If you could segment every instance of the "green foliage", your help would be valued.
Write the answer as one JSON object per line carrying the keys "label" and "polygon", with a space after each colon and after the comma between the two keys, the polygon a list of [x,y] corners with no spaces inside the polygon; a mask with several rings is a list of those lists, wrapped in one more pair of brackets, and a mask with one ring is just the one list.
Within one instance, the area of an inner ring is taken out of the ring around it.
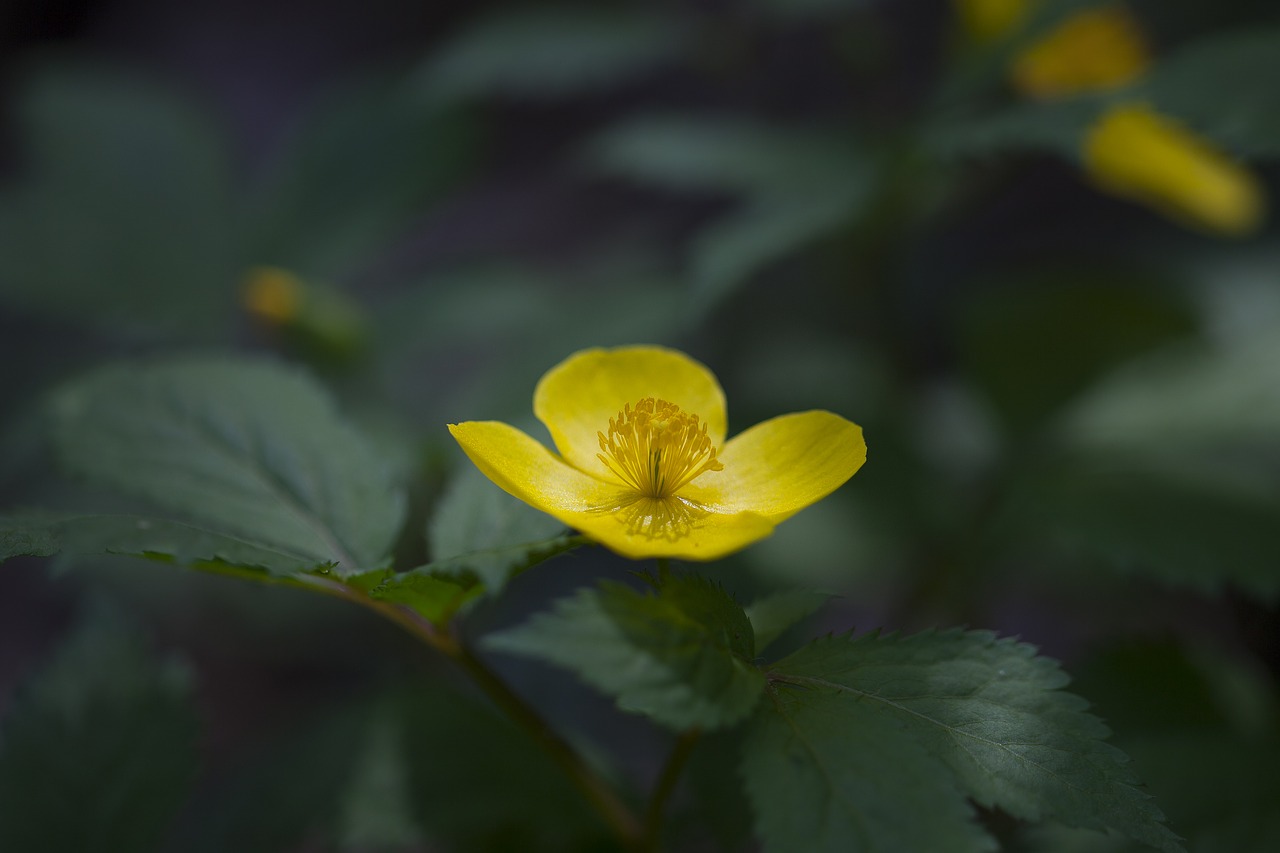
{"label": "green foliage", "polygon": [[545,559],[568,550],[580,540],[564,533],[563,524],[497,488],[473,466],[456,475],[429,524],[428,535],[433,561],[428,569],[449,574],[468,572],[474,575],[493,593],[500,591],[509,577]]}
{"label": "green foliage", "polygon": [[0,196],[0,298],[27,311],[68,317],[113,332],[152,338],[181,331],[188,339],[216,339],[225,329],[231,311],[236,264],[229,165],[218,133],[204,115],[167,87],[114,70],[70,64],[46,64],[27,69],[16,116],[32,168],[30,176]]}
{"label": "green foliage", "polygon": [[[785,833],[813,833],[790,841],[835,850],[822,805],[837,800],[843,826],[859,823],[858,816],[885,808],[869,797],[865,773],[842,769],[832,776],[829,768],[854,762],[845,739],[871,731],[878,750],[894,753],[897,759],[874,762],[876,791],[897,790],[901,819],[927,814],[939,823],[920,821],[913,828],[923,833],[942,833],[945,823],[955,838],[968,839],[966,849],[988,849],[966,824],[961,796],[1029,821],[1051,817],[1068,825],[1117,831],[1162,850],[1182,849],[1148,796],[1137,789],[1122,753],[1100,740],[1109,733],[1098,719],[1084,712],[1085,701],[1061,690],[1068,680],[1053,661],[1035,656],[1034,648],[985,633],[954,630],[906,637],[872,635],[821,639],[770,668],[769,700],[755,721],[754,741],[801,757],[795,782],[822,796],[809,798],[811,811],[803,818],[789,818],[783,810],[798,803],[783,797],[789,782],[774,775],[777,763],[749,757],[743,766],[766,840],[779,846]],[[888,819],[886,827],[865,829],[865,850],[889,850],[909,842],[892,834],[899,821]],[[840,757],[825,765],[819,756],[833,753]],[[955,786],[949,798],[941,794],[948,783]]]}
{"label": "green foliage", "polygon": [[[371,446],[338,416],[329,398],[301,373],[272,363],[228,358],[203,358],[150,364],[109,366],[67,386],[57,394],[53,408],[55,442],[64,466],[72,473],[144,499],[168,511],[180,514],[196,526],[165,528],[166,534],[236,538],[260,555],[265,551],[318,565],[330,564],[338,575],[384,566],[404,513],[402,494]],[[177,540],[188,555],[196,544],[189,538]],[[215,549],[202,558],[218,559]]]}
{"label": "green foliage", "polygon": [[660,582],[656,594],[642,594],[622,585],[606,583],[557,602],[553,610],[536,616],[524,625],[487,636],[487,647],[548,661],[572,670],[594,687],[616,698],[621,709],[648,715],[660,724],[676,729],[721,727],[741,720],[755,705],[765,684],[759,671],[749,663],[755,654],[751,624],[740,607],[717,585],[693,575]]}
{"label": "green foliage", "polygon": [[371,598],[407,605],[434,624],[444,624],[460,609],[483,593],[483,587],[478,586],[466,587],[449,579],[416,572],[389,575],[367,591]]}
{"label": "green foliage", "polygon": [[670,60],[681,47],[681,31],[669,18],[635,11],[539,8],[535,11],[508,12],[477,22],[425,62],[419,72],[419,82],[428,97],[447,102],[459,99],[502,95],[546,98],[588,93],[625,81]]}
{"label": "green foliage", "polygon": [[782,634],[820,609],[831,598],[827,594],[805,589],[795,589],[773,594],[757,600],[745,610],[752,626],[757,654],[762,652]]}
{"label": "green foliage", "polygon": [[155,849],[174,817],[197,770],[197,722],[190,702],[187,670],[176,662],[155,660],[142,640],[108,610],[95,613],[20,690],[0,722],[0,847],[6,850],[103,851]]}

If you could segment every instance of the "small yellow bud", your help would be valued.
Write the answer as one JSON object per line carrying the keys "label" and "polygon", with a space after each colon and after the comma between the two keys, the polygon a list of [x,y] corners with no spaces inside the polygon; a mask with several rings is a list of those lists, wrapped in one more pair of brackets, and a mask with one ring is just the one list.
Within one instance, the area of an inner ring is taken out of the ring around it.
{"label": "small yellow bud", "polygon": [[1025,95],[1040,98],[1056,98],[1091,91],[1100,91],[1121,87],[1140,77],[1151,64],[1150,52],[1138,23],[1130,13],[1117,5],[1084,11],[1071,16],[1015,59],[1010,72],[1013,86]]}
{"label": "small yellow bud", "polygon": [[1096,186],[1105,192],[1144,203],[1181,222],[1225,236],[1244,236],[1256,230],[1262,221],[1265,204],[1263,190],[1254,174],[1172,119],[1160,115],[1144,104],[1124,104],[1107,111],[1086,133],[1083,148],[1084,168]]}
{"label": "small yellow bud", "polygon": [[955,0],[956,9],[964,29],[971,39],[978,42],[986,42],[993,41],[1008,34],[1022,22],[1031,5],[1031,0]]}
{"label": "small yellow bud", "polygon": [[243,304],[249,313],[272,324],[282,325],[292,322],[297,318],[302,304],[304,285],[298,277],[289,271],[277,267],[264,266],[251,269],[245,277],[243,285]]}

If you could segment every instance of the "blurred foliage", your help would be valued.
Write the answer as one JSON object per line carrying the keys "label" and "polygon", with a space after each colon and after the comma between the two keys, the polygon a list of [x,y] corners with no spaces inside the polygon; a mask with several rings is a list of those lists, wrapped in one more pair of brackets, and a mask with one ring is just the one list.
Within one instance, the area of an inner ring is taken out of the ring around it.
{"label": "blurred foliage", "polygon": [[[178,567],[334,593],[475,646],[632,805],[660,779],[669,728],[709,728],[666,804],[665,849],[859,849],[1176,850],[1266,851],[1280,845],[1280,697],[1280,241],[1266,208],[1233,211],[1244,228],[1195,230],[1199,170],[1229,162],[1264,201],[1275,192],[1280,140],[1280,16],[1269,2],[1024,1],[998,25],[965,29],[976,4],[871,0],[588,5],[501,2],[455,9],[399,34],[401,51],[351,47],[327,74],[307,76],[308,32],[273,47],[282,79],[308,79],[287,98],[233,58],[256,18],[216,34],[193,15],[100,2],[102,19],[163,50],[127,50],[90,26],[58,49],[7,52],[5,172],[0,187],[0,560],[0,809],[2,850],[615,850],[570,779],[524,733],[396,638],[312,604],[240,596]],[[865,427],[870,461],[853,483],[707,574],[635,580],[617,560],[582,543],[466,466],[443,425],[472,418],[524,419],[540,373],[576,348],[636,342],[675,344],[714,367],[729,392],[731,430],[797,408],[830,408]],[[1034,92],[1018,81],[1018,61],[1059,33],[1055,63],[1099,60],[1060,40],[1063,26],[1097,8],[1128,10],[1145,53],[1107,84]],[[1178,168],[1139,176],[1174,186],[1185,203],[1101,180],[1085,146],[1109,111],[1138,104],[1179,129]],[[1036,769],[966,751],[948,736],[986,725],[994,743],[1057,746],[1095,801],[1074,800]],[[964,623],[1020,636],[1063,661],[1076,683],[1027,647],[971,631],[806,640],[821,631],[922,629]],[[527,659],[559,665],[643,720],[624,719],[567,678]],[[105,555],[148,557],[152,582]],[[914,684],[951,698],[921,712]],[[843,685],[835,694],[797,687],[805,677]],[[1103,720],[1131,766],[1102,744]]]}

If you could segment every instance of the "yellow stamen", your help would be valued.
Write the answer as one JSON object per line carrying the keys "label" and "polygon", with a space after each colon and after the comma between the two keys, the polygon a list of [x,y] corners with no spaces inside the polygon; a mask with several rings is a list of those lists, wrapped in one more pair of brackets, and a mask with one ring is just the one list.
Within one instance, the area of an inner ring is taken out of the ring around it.
{"label": "yellow stamen", "polygon": [[707,425],[696,415],[682,411],[677,405],[649,397],[625,406],[616,418],[610,418],[608,433],[598,432],[601,453],[597,456],[609,469],[640,496],[657,499],[668,498],[705,471],[721,471],[724,465],[716,459],[717,451],[707,433]]}

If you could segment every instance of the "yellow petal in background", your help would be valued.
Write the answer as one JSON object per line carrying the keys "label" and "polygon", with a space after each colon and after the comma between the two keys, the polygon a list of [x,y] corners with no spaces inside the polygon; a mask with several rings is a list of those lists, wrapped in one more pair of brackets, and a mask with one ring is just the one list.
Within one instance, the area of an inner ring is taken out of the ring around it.
{"label": "yellow petal in background", "polygon": [[1150,52],[1141,29],[1133,16],[1121,6],[1109,6],[1081,12],[1071,16],[1041,40],[1022,53],[1013,64],[1011,76],[1014,87],[1027,96],[1042,98],[1052,98],[1121,87],[1139,78],[1151,64]]}
{"label": "yellow petal in background", "polygon": [[655,346],[635,346],[615,349],[590,349],[575,353],[546,373],[534,392],[534,413],[550,432],[557,449],[567,461],[584,471],[610,478],[607,467],[599,460],[598,432],[608,432],[609,422],[627,405],[634,405],[644,397],[663,399],[700,418],[708,427],[708,435],[716,447],[723,443],[726,427],[726,409],[723,391],[713,374],[702,364],[677,351]]}
{"label": "yellow petal in background", "polygon": [[972,40],[979,42],[993,41],[1009,33],[1023,21],[1030,6],[1030,0],[955,0],[956,10],[960,18],[963,29]]}
{"label": "yellow petal in background", "polygon": [[1261,223],[1265,204],[1261,184],[1251,172],[1172,119],[1160,115],[1144,104],[1125,104],[1109,110],[1087,132],[1082,150],[1085,168],[1092,181],[1103,191],[1149,205],[1174,219],[1224,236],[1244,236],[1256,230]]}
{"label": "yellow petal in background", "polygon": [[825,497],[849,479],[866,461],[866,447],[860,427],[837,415],[824,411],[810,411],[776,417],[752,427],[729,441],[720,455],[725,469],[705,474],[682,490],[682,495],[717,512],[753,512],[777,523]]}

